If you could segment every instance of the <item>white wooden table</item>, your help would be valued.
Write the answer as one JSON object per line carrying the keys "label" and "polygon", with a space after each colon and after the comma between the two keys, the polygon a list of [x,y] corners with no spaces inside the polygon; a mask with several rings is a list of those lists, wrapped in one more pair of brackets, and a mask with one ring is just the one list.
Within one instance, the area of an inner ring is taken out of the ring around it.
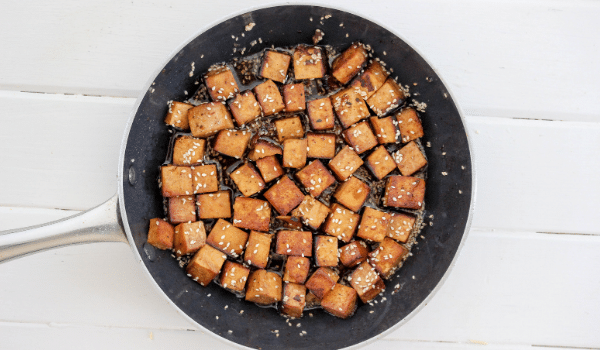
{"label": "white wooden table", "polygon": [[[377,20],[395,31],[420,50],[445,78],[465,112],[474,151],[478,185],[473,226],[452,274],[433,300],[407,324],[366,348],[455,349],[486,345],[491,349],[556,348],[600,348],[600,184],[598,180],[600,141],[600,3],[595,1],[452,1],[345,1],[321,1]],[[175,48],[201,28],[231,14],[263,2],[254,0],[220,2],[172,1],[139,2],[3,0],[0,7],[0,231],[59,219],[98,204],[116,192],[117,160],[124,125],[142,86]],[[0,349],[102,349],[229,348],[213,337],[197,330],[166,303],[140,272],[128,245],[107,243],[57,249],[0,265]]]}

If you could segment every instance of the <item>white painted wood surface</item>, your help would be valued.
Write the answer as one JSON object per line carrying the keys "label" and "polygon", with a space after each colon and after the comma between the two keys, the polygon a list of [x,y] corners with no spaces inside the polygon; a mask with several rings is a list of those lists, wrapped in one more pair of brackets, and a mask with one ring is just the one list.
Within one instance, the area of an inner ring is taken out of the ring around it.
{"label": "white painted wood surface", "polygon": [[[322,1],[380,21],[416,46],[441,73],[464,109],[475,155],[478,178],[477,204],[472,229],[452,275],[431,302],[404,326],[365,348],[458,349],[485,346],[491,349],[522,349],[534,347],[600,348],[600,215],[600,185],[596,175],[600,170],[600,68],[600,3],[595,1],[439,1],[377,1],[364,6],[364,1]],[[46,222],[95,206],[115,193],[117,160],[124,124],[143,84],[172,50],[208,23],[264,2],[251,0],[220,3],[177,2],[123,3],[30,0],[25,2],[3,2],[0,13],[0,165],[0,230]],[[229,348],[218,340],[195,329],[163,300],[142,276],[127,245],[107,243],[57,249],[0,265],[0,349],[57,349],[74,348],[163,349],[202,344],[201,348]]]}

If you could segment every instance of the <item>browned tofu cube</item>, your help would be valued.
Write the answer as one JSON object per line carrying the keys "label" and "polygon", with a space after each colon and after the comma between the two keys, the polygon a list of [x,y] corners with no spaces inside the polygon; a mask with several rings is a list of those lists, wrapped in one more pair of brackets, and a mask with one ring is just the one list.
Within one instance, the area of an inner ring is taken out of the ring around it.
{"label": "browned tofu cube", "polygon": [[336,284],[328,294],[322,299],[321,304],[324,310],[337,317],[344,319],[350,317],[356,309],[357,305],[357,293],[353,288],[340,284]]}
{"label": "browned tofu cube", "polygon": [[269,50],[266,50],[264,54],[263,60],[260,72],[260,76],[264,78],[283,83],[287,75],[288,70],[291,58],[288,54],[281,52]]}
{"label": "browned tofu cube", "polygon": [[169,222],[173,224],[177,224],[185,222],[191,222],[196,221],[196,205],[194,200],[194,196],[190,195],[191,196],[182,196],[170,197],[168,201],[168,206]]}
{"label": "browned tofu cube", "polygon": [[366,162],[367,166],[371,171],[378,179],[382,179],[391,172],[396,169],[396,164],[392,156],[388,152],[384,146],[379,146],[367,157]]}
{"label": "browned tofu cube", "polygon": [[361,69],[367,58],[367,52],[363,45],[359,43],[354,43],[334,60],[332,64],[332,74],[337,80],[343,84],[348,83]]}
{"label": "browned tofu cube", "polygon": [[366,303],[373,299],[385,289],[385,285],[375,269],[367,262],[364,262],[354,270],[349,279],[351,285],[356,291],[361,300]]}
{"label": "browned tofu cube", "polygon": [[307,157],[307,141],[304,137],[304,139],[288,139],[284,141],[283,146],[283,166],[293,168],[301,168],[305,166]]}
{"label": "browned tofu cube", "polygon": [[270,248],[273,234],[264,233],[255,231],[251,231],[249,237],[247,246],[245,252],[244,261],[253,266],[265,269],[268,263]]}
{"label": "browned tofu cube", "polygon": [[370,127],[368,122],[364,121],[356,124],[344,131],[343,136],[347,143],[359,154],[361,154],[369,150],[378,145],[378,142]]}
{"label": "browned tofu cube", "polygon": [[161,185],[163,197],[170,197],[186,195],[190,195],[193,193],[192,180],[192,172],[190,167],[183,167],[166,165],[161,167]]}
{"label": "browned tofu cube", "polygon": [[271,272],[261,269],[251,273],[248,280],[248,284],[245,297],[245,300],[263,305],[268,305],[273,304],[282,300],[282,281],[281,276],[274,272]]}
{"label": "browned tofu cube", "polygon": [[306,304],[305,300],[306,292],[306,288],[303,284],[289,283],[284,283],[284,289],[282,306],[281,310],[283,314],[297,318],[301,318],[303,310]]}
{"label": "browned tofu cube", "polygon": [[261,231],[269,231],[269,226],[271,214],[271,209],[269,204],[265,201],[253,198],[237,197],[235,200],[233,207],[234,213],[234,218],[233,220],[234,226],[247,229]]}
{"label": "browned tofu cube", "polygon": [[395,162],[401,173],[405,176],[409,176],[424,167],[427,163],[427,161],[421,150],[415,142],[412,141],[398,151],[394,153],[394,158]]}
{"label": "browned tofu cube", "polygon": [[248,158],[253,161],[266,157],[276,155],[282,155],[283,153],[281,147],[272,143],[266,141],[260,140],[255,145],[253,150],[248,154]]}
{"label": "browned tofu cube", "polygon": [[340,122],[344,128],[348,128],[353,124],[369,116],[369,111],[364,101],[354,88],[347,88],[331,96],[331,101],[337,116]]}
{"label": "browned tofu cube", "polygon": [[328,234],[335,237],[344,242],[349,242],[352,238],[360,220],[360,215],[336,203],[331,206],[331,214],[327,219],[324,226],[323,231]]}
{"label": "browned tofu cube", "polygon": [[340,250],[340,261],[345,267],[350,268],[354,267],[367,260],[369,251],[367,246],[364,241],[354,241],[344,246]]}
{"label": "browned tofu cube", "polygon": [[400,266],[404,257],[408,254],[408,251],[402,246],[390,238],[386,238],[380,244],[378,248],[372,251],[369,255],[368,261],[383,278],[386,279],[390,278],[393,274]]}
{"label": "browned tofu cube", "polygon": [[424,200],[425,190],[425,181],[416,177],[396,176],[391,176],[387,179],[384,195],[382,199],[382,203],[384,206],[413,209],[420,209]]}
{"label": "browned tofu cube", "polygon": [[229,67],[225,66],[223,66],[210,69],[204,77],[207,89],[213,101],[224,101],[234,96],[235,93],[239,91],[236,81]]}
{"label": "browned tofu cube", "polygon": [[169,101],[168,106],[168,111],[164,121],[167,124],[183,130],[189,130],[188,114],[188,110],[195,106],[185,103],[174,101]]}
{"label": "browned tofu cube", "polygon": [[282,111],[285,107],[280,93],[278,88],[275,83],[271,80],[267,80],[254,88],[254,92],[265,116],[273,115]]}
{"label": "browned tofu cube", "polygon": [[361,75],[351,83],[351,87],[359,89],[361,95],[365,100],[373,95],[383,85],[389,75],[386,71],[378,61],[373,61]]}
{"label": "browned tofu cube", "polygon": [[367,102],[370,108],[379,116],[381,116],[401,105],[405,97],[403,92],[395,81],[390,76],[377,92],[367,99]]}
{"label": "browned tofu cube", "polygon": [[307,195],[298,207],[292,211],[292,216],[302,218],[302,222],[313,229],[317,230],[325,220],[330,211],[328,207],[319,201],[308,195]]}
{"label": "browned tofu cube", "polygon": [[256,161],[256,166],[259,170],[265,182],[269,182],[283,175],[284,171],[279,162],[275,156],[269,156],[267,157],[261,158]]}
{"label": "browned tofu cube", "polygon": [[245,151],[252,136],[251,132],[244,130],[221,130],[215,140],[213,147],[214,150],[222,154],[233,157],[238,158],[242,158]]}
{"label": "browned tofu cube", "polygon": [[188,136],[183,136],[176,139],[173,150],[173,165],[182,166],[187,166],[199,164],[202,162],[204,156],[205,146],[205,139],[199,139]]}
{"label": "browned tofu cube", "polygon": [[339,279],[339,275],[331,269],[326,267],[321,267],[316,270],[306,282],[305,285],[317,298],[321,299],[330,292],[335,285]]}
{"label": "browned tofu cube", "polygon": [[357,236],[370,241],[377,242],[382,242],[386,235],[388,226],[391,218],[391,214],[369,207],[365,207],[360,224],[358,229]]}
{"label": "browned tofu cube", "polygon": [[235,119],[236,123],[240,126],[253,120],[257,118],[261,115],[261,108],[253,93],[250,91],[246,91],[242,93],[237,95],[231,100],[228,105],[232,115]]}
{"label": "browned tofu cube", "polygon": [[173,248],[174,238],[174,229],[172,225],[165,221],[159,218],[155,218],[150,220],[147,242],[157,248],[164,250]]}
{"label": "browned tofu cube", "polygon": [[365,183],[355,177],[351,177],[339,186],[334,194],[334,196],[339,203],[353,211],[358,212],[367,198],[370,192],[370,187]]}
{"label": "browned tofu cube", "polygon": [[326,267],[334,267],[338,265],[338,240],[334,237],[329,236],[317,235],[314,240],[315,240],[315,253],[314,251],[315,261],[317,266]]}
{"label": "browned tofu cube", "polygon": [[189,277],[203,286],[207,286],[219,273],[226,259],[226,255],[219,251],[208,245],[204,245],[194,256],[187,266],[186,271]]}
{"label": "browned tofu cube", "polygon": [[335,178],[319,160],[315,160],[301,170],[296,173],[296,175],[299,180],[310,193],[313,197],[318,197],[321,193],[335,182]]}
{"label": "browned tofu cube", "polygon": [[206,244],[206,234],[203,222],[199,221],[197,222],[180,224],[175,227],[174,244],[174,249],[177,256],[181,256],[194,253]]}
{"label": "browned tofu cube", "polygon": [[196,196],[198,208],[198,215],[200,219],[231,218],[231,209],[230,192],[226,190],[213,193],[205,194],[200,194]]}
{"label": "browned tofu cube", "polygon": [[371,117],[370,120],[373,129],[379,143],[381,144],[392,143],[396,143],[398,140],[400,135],[399,131],[396,126],[397,122],[393,116],[389,116],[384,118],[375,117]]}
{"label": "browned tofu cube", "polygon": [[301,222],[301,218],[292,216],[279,216],[275,217],[282,222],[282,226],[293,230],[301,230],[303,226]]}
{"label": "browned tofu cube", "polygon": [[241,255],[245,247],[248,240],[248,233],[237,228],[225,220],[219,219],[215,224],[212,229],[206,240],[206,243],[221,251],[226,254],[235,258]]}
{"label": "browned tofu cube", "polygon": [[297,256],[308,257],[312,256],[312,236],[311,232],[305,231],[290,231],[282,230],[277,233],[276,246],[276,254],[292,256]]}
{"label": "browned tofu cube", "polygon": [[363,160],[359,157],[357,153],[348,146],[345,146],[329,163],[329,167],[340,181],[344,181],[349,178],[352,174],[358,170],[363,163]]}
{"label": "browned tofu cube", "polygon": [[265,183],[260,175],[253,165],[249,163],[245,163],[230,174],[230,177],[244,196],[250,196],[254,194],[259,192],[265,188]]}
{"label": "browned tofu cube", "polygon": [[304,138],[304,130],[301,119],[297,116],[289,118],[279,119],[274,122],[278,137],[279,142],[283,142],[285,139],[296,138]]}
{"label": "browned tofu cube", "polygon": [[333,108],[329,97],[322,98],[310,101],[307,104],[308,114],[312,130],[326,130],[334,128],[335,116],[334,118]]}
{"label": "browned tofu cube", "polygon": [[304,195],[291,179],[284,175],[281,180],[280,180],[268,190],[264,194],[264,196],[280,215],[286,215],[301,203],[304,198]]}
{"label": "browned tofu cube", "polygon": [[401,139],[402,143],[407,143],[418,138],[422,137],[424,134],[421,122],[415,110],[411,108],[404,108],[396,117],[400,131]]}
{"label": "browned tofu cube", "polygon": [[305,257],[299,256],[289,256],[286,261],[283,280],[286,282],[296,283],[300,284],[304,284],[308,276],[311,263],[309,259]]}
{"label": "browned tofu cube", "polygon": [[311,158],[332,159],[335,155],[335,134],[325,134],[307,133],[307,156]]}
{"label": "browned tofu cube", "polygon": [[304,84],[289,84],[283,86],[283,98],[286,112],[293,112],[305,110],[306,106],[305,97]]}
{"label": "browned tofu cube", "polygon": [[403,243],[406,243],[415,223],[415,217],[408,215],[400,213],[393,213],[387,231],[386,236]]}
{"label": "browned tofu cube", "polygon": [[212,102],[208,103],[204,103],[189,110],[188,115],[191,132],[194,137],[206,138],[215,134],[221,130],[234,128],[234,125],[232,119],[226,106],[218,102]]}
{"label": "browned tofu cube", "polygon": [[226,261],[222,269],[220,277],[220,282],[223,287],[235,293],[241,293],[244,291],[245,287],[250,271],[250,270],[241,264],[234,262],[230,261]]}
{"label": "browned tofu cube", "polygon": [[302,45],[298,45],[295,49],[293,55],[294,76],[296,80],[311,79],[321,78],[325,75],[326,68],[325,64],[326,58],[322,50],[318,47]]}
{"label": "browned tofu cube", "polygon": [[193,167],[192,171],[193,179],[193,185],[194,193],[197,194],[214,192],[218,191],[219,187],[219,183],[216,165],[212,164],[197,166]]}

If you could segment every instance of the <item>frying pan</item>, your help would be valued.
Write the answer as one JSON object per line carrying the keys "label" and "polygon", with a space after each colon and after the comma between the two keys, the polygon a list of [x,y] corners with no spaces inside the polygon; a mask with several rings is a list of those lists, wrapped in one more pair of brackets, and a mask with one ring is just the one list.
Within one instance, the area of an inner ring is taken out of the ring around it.
{"label": "frying pan", "polygon": [[[231,342],[254,348],[269,349],[291,348],[302,349],[330,349],[359,345],[404,323],[426,303],[447,277],[468,230],[472,213],[475,184],[468,139],[460,112],[450,93],[435,70],[410,46],[391,31],[371,21],[345,11],[310,5],[285,5],[258,9],[231,17],[215,25],[196,36],[178,50],[148,84],[147,89],[138,100],[123,137],[118,172],[118,193],[104,204],[76,216],[44,225],[0,233],[0,262],[50,248],[72,244],[102,241],[121,241],[129,243],[137,260],[150,280],[179,312],[197,325]],[[164,216],[163,202],[157,183],[159,167],[166,157],[170,134],[163,121],[169,100],[182,101],[188,98],[183,91],[195,92],[198,74],[207,70],[211,64],[239,57],[241,48],[246,47],[246,55],[272,46],[281,47],[310,42],[316,28],[323,30],[325,35],[321,43],[342,49],[354,41],[362,41],[371,45],[376,56],[383,58],[401,83],[411,86],[412,98],[427,104],[426,112],[421,114],[425,135],[422,140],[429,161],[426,194],[425,224],[417,245],[413,246],[412,254],[392,279],[386,282],[386,289],[375,305],[359,307],[353,318],[344,320],[333,317],[320,310],[306,311],[300,327],[289,327],[275,309],[261,308],[237,298],[214,284],[203,287],[187,277],[169,251],[158,251],[146,243],[149,218]],[[196,73],[190,76],[190,63],[195,61]],[[244,29],[249,23],[256,23],[249,32]],[[256,46],[249,44],[258,39]]]}

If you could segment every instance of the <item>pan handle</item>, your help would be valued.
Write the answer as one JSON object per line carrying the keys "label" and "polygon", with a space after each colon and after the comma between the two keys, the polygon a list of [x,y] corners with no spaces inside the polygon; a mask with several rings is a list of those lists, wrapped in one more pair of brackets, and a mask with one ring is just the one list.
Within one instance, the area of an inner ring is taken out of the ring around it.
{"label": "pan handle", "polygon": [[114,196],[102,204],[79,214],[55,221],[39,225],[14,230],[0,231],[0,263],[13,259],[53,248],[76,244],[96,242],[128,242],[124,231],[119,209],[118,194]]}

